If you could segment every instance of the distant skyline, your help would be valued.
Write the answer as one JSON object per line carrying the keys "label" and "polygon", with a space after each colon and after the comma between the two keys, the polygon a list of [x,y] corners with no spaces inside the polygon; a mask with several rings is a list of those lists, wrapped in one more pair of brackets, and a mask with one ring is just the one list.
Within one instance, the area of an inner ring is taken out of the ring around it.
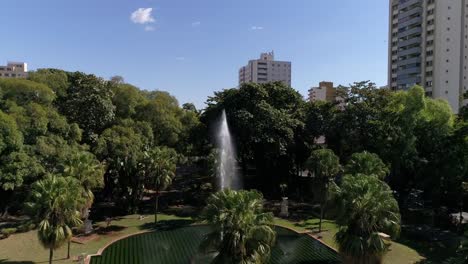
{"label": "distant skyline", "polygon": [[88,0],[74,1],[52,0],[5,1],[0,9],[0,33],[3,37],[0,55],[0,66],[9,61],[26,61],[31,71],[40,68],[53,68],[91,73],[107,79],[115,75],[123,76],[125,81],[146,90],[165,90],[177,97],[179,103],[192,102],[202,109],[206,100],[215,91],[238,86],[238,69],[252,59],[257,59],[261,52],[275,51],[276,60],[292,61],[292,86],[306,98],[308,89],[323,80],[345,85],[355,81],[370,80],[381,86],[387,84],[388,14],[388,1],[362,0],[349,1],[341,0],[293,0],[289,1],[271,0],[246,0],[230,1],[208,0]]}

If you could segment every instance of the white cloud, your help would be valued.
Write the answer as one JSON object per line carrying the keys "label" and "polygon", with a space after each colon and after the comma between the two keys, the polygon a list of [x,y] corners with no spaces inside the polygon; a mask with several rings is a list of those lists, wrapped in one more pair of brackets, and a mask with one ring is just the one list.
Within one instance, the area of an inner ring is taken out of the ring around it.
{"label": "white cloud", "polygon": [[130,18],[133,23],[139,24],[143,24],[154,23],[155,21],[154,17],[152,15],[152,8],[139,8],[131,14]]}
{"label": "white cloud", "polygon": [[176,57],[176,60],[179,61],[184,61],[185,59],[185,57]]}
{"label": "white cloud", "polygon": [[152,26],[147,25],[147,26],[144,27],[144,30],[147,31],[153,31],[156,29]]}
{"label": "white cloud", "polygon": [[192,22],[192,27],[196,27],[201,25],[201,22],[199,21],[194,21],[196,22]]}
{"label": "white cloud", "polygon": [[262,30],[265,28],[261,26],[253,26],[249,29],[256,31],[254,30]]}

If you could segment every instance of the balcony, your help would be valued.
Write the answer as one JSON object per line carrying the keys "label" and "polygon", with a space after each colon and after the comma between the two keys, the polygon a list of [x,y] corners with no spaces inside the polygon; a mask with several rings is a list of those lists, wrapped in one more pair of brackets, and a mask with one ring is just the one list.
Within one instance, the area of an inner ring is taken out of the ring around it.
{"label": "balcony", "polygon": [[406,1],[400,1],[399,8],[399,9],[403,9],[411,6],[417,4],[422,4],[422,0],[408,0]]}
{"label": "balcony", "polygon": [[400,75],[397,79],[397,83],[399,86],[402,85],[409,85],[411,86],[417,84],[421,82],[421,78],[419,77],[405,77],[407,76],[400,77]]}
{"label": "balcony", "polygon": [[400,76],[411,76],[411,74],[421,73],[421,67],[419,66],[415,66],[410,68],[398,70],[397,75]]}
{"label": "balcony", "polygon": [[397,63],[398,67],[404,66],[405,65],[417,63],[421,63],[421,58],[419,57],[413,57],[415,58],[410,58],[403,60],[398,61]]}
{"label": "balcony", "polygon": [[408,49],[400,51],[399,51],[398,55],[401,57],[414,54],[421,54],[421,47],[415,47],[413,48]]}
{"label": "balcony", "polygon": [[421,43],[422,39],[421,37],[414,37],[407,40],[401,41],[398,42],[398,48],[404,47],[407,46],[418,43]]}
{"label": "balcony", "polygon": [[421,34],[422,32],[422,28],[420,27],[416,27],[411,29],[410,29],[400,32],[398,35],[399,38],[403,38],[414,34]]}
{"label": "balcony", "polygon": [[[422,14],[423,9],[422,8],[420,5],[409,10],[402,12],[398,15],[398,20],[400,21],[405,18],[416,14]],[[415,0],[417,1],[419,0]]]}
{"label": "balcony", "polygon": [[398,26],[399,28],[403,28],[414,24],[420,24],[418,25],[422,24],[422,18],[421,16],[417,16],[417,17],[412,18],[407,21],[401,22],[401,20]]}

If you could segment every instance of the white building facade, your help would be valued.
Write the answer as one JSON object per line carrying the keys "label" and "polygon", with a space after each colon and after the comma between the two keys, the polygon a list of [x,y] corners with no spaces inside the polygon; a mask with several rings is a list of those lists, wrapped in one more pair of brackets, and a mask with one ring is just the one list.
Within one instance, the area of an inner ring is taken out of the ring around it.
{"label": "white building facade", "polygon": [[280,81],[284,83],[289,86],[291,86],[291,62],[285,61],[275,61],[273,51],[268,53],[262,53],[259,59],[254,60],[250,60],[247,65],[240,68],[239,71],[239,85],[250,82],[255,83],[266,83],[271,82]]}
{"label": "white building facade", "polygon": [[468,90],[468,0],[390,0],[389,47],[388,87],[393,90],[405,90],[416,84],[423,86],[426,91],[426,95],[435,98],[441,98],[447,100],[456,114],[467,101],[463,96]]}
{"label": "white building facade", "polygon": [[21,62],[8,62],[6,66],[0,66],[0,78],[27,78],[28,76],[28,72],[27,63]]}

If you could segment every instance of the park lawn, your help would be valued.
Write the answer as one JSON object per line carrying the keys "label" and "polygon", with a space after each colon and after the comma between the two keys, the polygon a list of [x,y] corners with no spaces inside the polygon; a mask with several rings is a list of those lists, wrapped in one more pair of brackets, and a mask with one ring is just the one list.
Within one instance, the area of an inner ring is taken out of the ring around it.
{"label": "park lawn", "polygon": [[[8,238],[0,241],[0,263],[22,263],[24,264],[46,262],[48,261],[48,250],[43,248],[39,243],[37,236],[37,230],[16,234]],[[123,229],[114,233],[103,235],[97,239],[84,244],[71,243],[71,256],[77,256],[83,254],[95,254],[101,248],[114,239],[130,234],[137,233],[143,231],[150,230],[151,225],[154,221],[154,216],[150,215],[141,220],[139,219],[139,215],[129,215],[113,221],[112,226],[122,227]],[[384,260],[384,264],[406,264],[415,263],[423,258],[414,250],[404,245],[393,242],[390,250]],[[310,219],[304,222],[294,222],[278,218],[275,218],[275,224],[281,226],[293,229],[299,232],[310,232],[317,229],[318,224],[318,219]],[[336,248],[333,238],[337,231],[337,227],[333,221],[324,220],[323,225],[322,241],[331,247]],[[73,263],[72,260],[65,259],[67,247],[65,245],[54,252],[54,263]],[[170,215],[159,214],[158,217],[160,221],[169,220],[188,220],[191,218],[183,218]],[[104,222],[98,222],[97,225],[104,226]]]}
{"label": "park lawn", "polygon": [[[15,234],[6,239],[0,240],[0,263],[16,263],[14,264],[44,263],[48,262],[49,251],[41,246],[37,238],[37,230]],[[154,215],[149,215],[139,221],[139,215],[129,215],[113,221],[111,226],[126,227],[114,233],[103,235],[98,238],[85,244],[71,243],[71,256],[78,256],[82,254],[95,254],[102,247],[111,241],[115,239],[126,235],[144,231],[149,229],[154,221]],[[66,260],[67,244],[54,251],[54,263],[77,263],[67,259]],[[158,220],[175,220],[190,219],[169,215],[159,214]],[[96,223],[101,226],[106,226],[103,222]]]}
{"label": "park lawn", "polygon": [[[389,251],[384,258],[384,264],[409,264],[416,263],[424,259],[417,251],[405,245],[396,242],[392,242],[391,246]],[[316,232],[318,228],[319,219],[312,218],[306,221],[294,222],[279,218],[275,218],[275,224],[296,230],[298,232]],[[322,230],[325,230],[320,235],[323,242],[332,248],[337,249],[337,246],[334,240],[334,236],[338,231],[338,227],[333,221],[327,220],[323,220],[322,225]],[[316,234],[313,235],[317,236]]]}

